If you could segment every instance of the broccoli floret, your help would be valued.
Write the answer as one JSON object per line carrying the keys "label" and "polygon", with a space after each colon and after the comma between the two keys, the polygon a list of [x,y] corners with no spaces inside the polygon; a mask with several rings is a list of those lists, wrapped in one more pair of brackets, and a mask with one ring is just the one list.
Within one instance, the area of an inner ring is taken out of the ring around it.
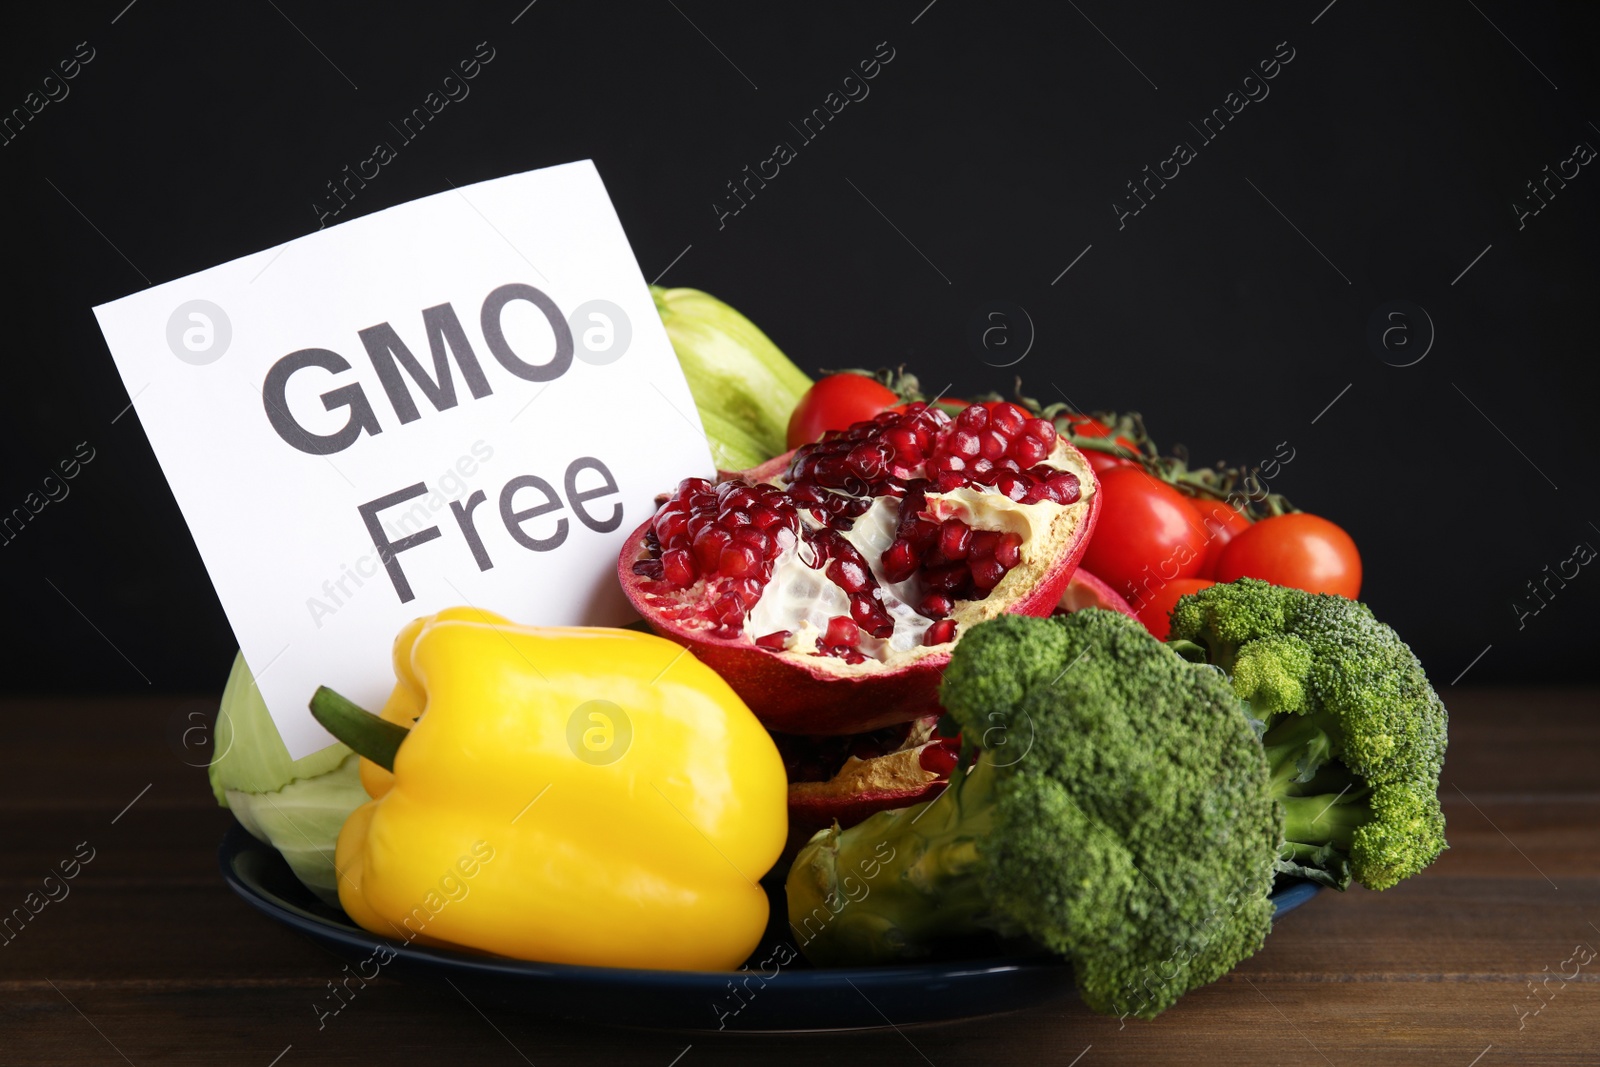
{"label": "broccoli floret", "polygon": [[1447,712],[1409,647],[1360,602],[1242,579],[1180,598],[1172,613],[1169,640],[1175,647],[1201,650],[1206,661],[1229,673],[1233,689],[1264,727],[1263,741],[1271,767],[1273,793],[1283,809],[1285,846],[1279,869],[1344,889],[1352,876],[1370,889],[1385,889],[1428,866],[1446,846],[1443,816],[1437,794],[1446,741]]}
{"label": "broccoli floret", "polygon": [[1009,615],[973,627],[956,647],[941,687],[941,702],[961,726],[970,773],[957,772],[940,798],[913,807],[879,813],[851,829],[822,831],[803,850],[788,875],[789,922],[809,959],[824,965],[880,963],[926,956],[984,935],[1026,935],[1071,961],[1082,996],[1097,1011],[1154,1017],[1189,989],[1216,980],[1260,947],[1274,912],[1269,896],[1280,837],[1264,753],[1238,700],[1218,672],[1184,660],[1126,615],[1092,609],[1046,620]]}

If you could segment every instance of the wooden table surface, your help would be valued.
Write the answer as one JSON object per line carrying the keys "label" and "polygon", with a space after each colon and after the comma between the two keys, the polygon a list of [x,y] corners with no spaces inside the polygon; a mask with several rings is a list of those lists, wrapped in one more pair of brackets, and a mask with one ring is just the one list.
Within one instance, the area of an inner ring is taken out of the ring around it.
{"label": "wooden table surface", "polygon": [[247,908],[219,880],[214,850],[232,817],[213,804],[196,749],[184,749],[183,729],[209,715],[214,699],[6,699],[0,705],[10,735],[0,756],[0,914],[20,905],[62,861],[93,851],[62,899],[48,904],[0,949],[0,1064],[411,1064],[625,1063],[658,1066],[872,1060],[878,1064],[1036,1063],[1089,1066],[1118,1063],[1501,1065],[1600,1063],[1600,956],[1580,967],[1600,943],[1600,690],[1446,690],[1452,737],[1442,791],[1452,848],[1426,873],[1388,892],[1326,892],[1281,921],[1262,951],[1212,987],[1196,991],[1152,1024],[1097,1017],[1072,998],[977,1022],[840,1034],[774,1037],[584,1027],[498,1012],[486,1017],[458,999],[380,979],[319,1031],[315,1006],[341,965],[314,945]]}

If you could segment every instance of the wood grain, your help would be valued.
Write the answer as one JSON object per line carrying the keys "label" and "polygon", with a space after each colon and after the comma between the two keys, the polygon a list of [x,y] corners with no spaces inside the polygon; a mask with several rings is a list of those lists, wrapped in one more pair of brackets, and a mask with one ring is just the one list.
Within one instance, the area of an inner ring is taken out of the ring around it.
{"label": "wood grain", "polygon": [[1600,960],[1566,983],[1552,976],[1580,942],[1600,949],[1600,689],[1447,691],[1453,737],[1442,790],[1452,847],[1430,871],[1387,892],[1325,893],[1281,921],[1262,951],[1221,982],[1193,993],[1152,1024],[1095,1017],[1071,998],[1014,1014],[940,1026],[782,1038],[583,1027],[503,1013],[487,1019],[459,998],[379,980],[321,1029],[313,1006],[340,966],[317,947],[251,911],[229,893],[216,873],[215,846],[231,817],[213,803],[202,771],[205,752],[178,740],[188,711],[211,706],[207,698],[0,701],[13,733],[0,757],[0,912],[18,905],[82,841],[96,850],[65,899],[47,906],[0,949],[0,1064],[249,1064],[372,1063],[673,1063],[810,1063],[827,1057],[935,1065],[1031,1061],[1088,1066],[1121,1063],[1500,1065],[1600,1063]]}

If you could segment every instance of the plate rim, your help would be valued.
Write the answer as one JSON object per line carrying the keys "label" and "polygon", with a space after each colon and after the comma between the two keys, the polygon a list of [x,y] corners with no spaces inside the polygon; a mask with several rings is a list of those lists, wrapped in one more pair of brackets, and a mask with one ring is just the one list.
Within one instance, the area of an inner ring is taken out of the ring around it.
{"label": "plate rim", "polygon": [[[257,839],[237,823],[226,831],[218,850],[219,871],[230,889],[256,910],[284,924],[353,949],[391,948],[399,956],[478,975],[497,974],[515,978],[547,978],[555,980],[683,987],[693,983],[721,990],[731,976],[751,967],[712,971],[607,967],[526,960],[419,945],[366,931],[353,923],[345,925],[304,910],[252,885],[234,870],[232,860],[250,850],[272,851],[272,846]],[[1058,971],[1070,966],[1066,960],[1042,950],[1032,953],[953,960],[845,968],[803,967],[785,971],[786,981],[805,986],[833,986],[864,980],[870,983],[933,980],[1027,971]]]}
{"label": "plate rim", "polygon": [[[303,909],[249,882],[236,871],[234,861],[247,853],[277,851],[235,822],[224,834],[218,848],[218,866],[224,882],[251,908],[285,925],[350,949],[376,949],[381,945],[389,947],[399,957],[478,976],[498,975],[518,979],[541,978],[571,982],[671,986],[702,985],[720,990],[730,976],[751,968],[748,963],[734,969],[712,971],[607,967],[526,960],[419,945],[373,933],[350,922],[346,925]],[[1069,962],[1042,949],[1035,952],[964,959],[842,968],[808,966],[787,971],[785,980],[801,986],[832,988],[844,984],[940,980],[1013,972],[1058,973],[1071,967]],[[1297,880],[1273,891],[1274,921],[1317,895],[1323,886],[1308,880]]]}

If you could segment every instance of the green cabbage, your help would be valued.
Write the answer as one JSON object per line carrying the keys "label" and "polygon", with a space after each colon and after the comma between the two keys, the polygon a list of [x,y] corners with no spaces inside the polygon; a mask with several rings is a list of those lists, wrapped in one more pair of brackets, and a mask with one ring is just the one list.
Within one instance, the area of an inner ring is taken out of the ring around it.
{"label": "green cabbage", "polygon": [[793,409],[812,382],[756,325],[730,306],[701,291],[684,288],[667,289],[651,287],[652,294],[693,396],[718,469],[734,471],[750,468],[786,451],[787,425]]}
{"label": "green cabbage", "polygon": [[299,880],[320,898],[337,907],[337,875],[334,863],[336,839],[348,815],[369,799],[359,779],[359,757],[340,742],[292,761],[241,654],[237,656],[225,687],[216,723],[214,755],[208,774],[217,803],[231,810],[245,830],[281,853]]}

